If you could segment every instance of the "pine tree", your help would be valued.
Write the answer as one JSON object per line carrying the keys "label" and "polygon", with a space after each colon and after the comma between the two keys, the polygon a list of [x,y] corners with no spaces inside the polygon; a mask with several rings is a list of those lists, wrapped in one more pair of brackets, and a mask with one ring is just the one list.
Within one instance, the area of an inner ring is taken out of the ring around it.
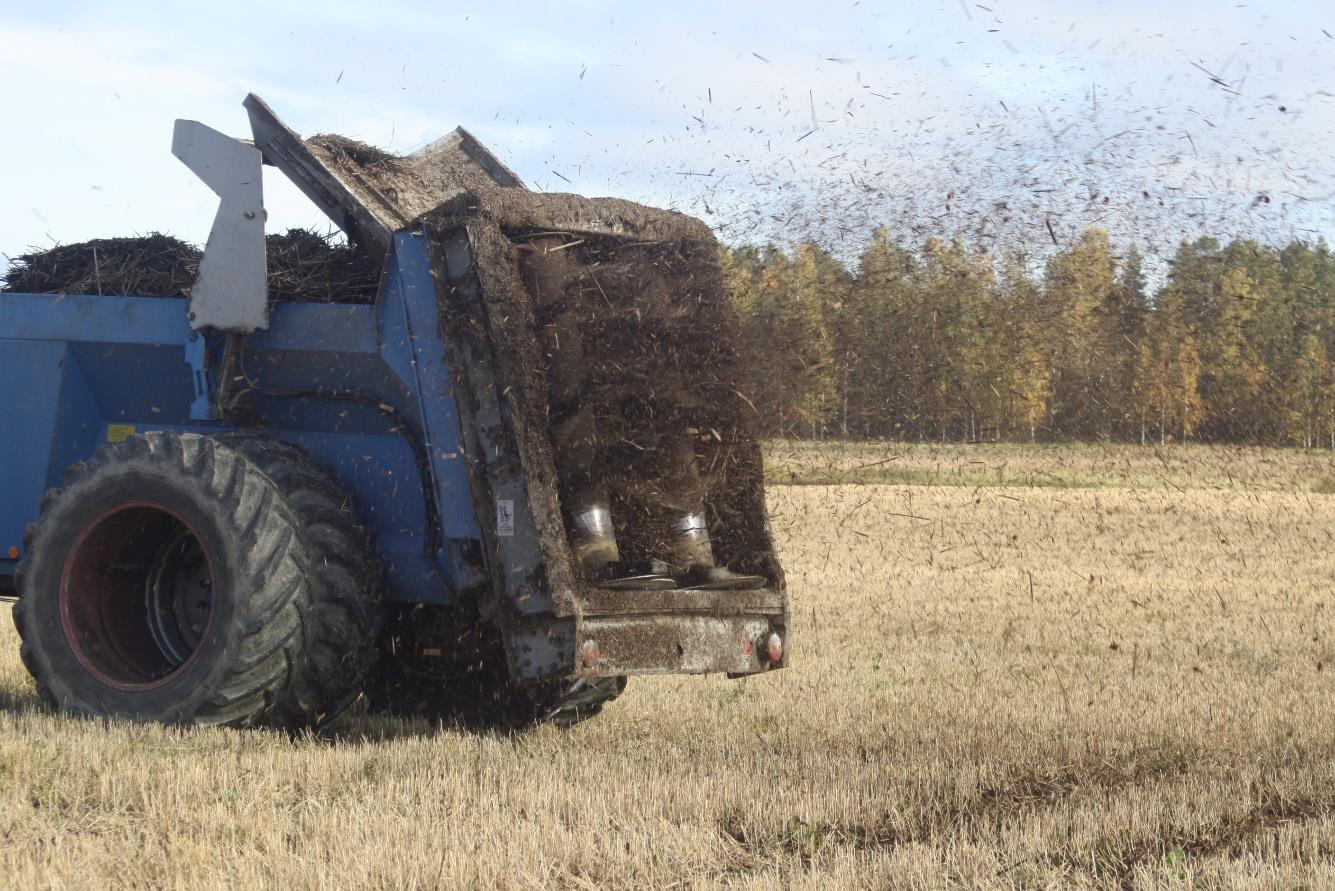
{"label": "pine tree", "polygon": [[986,385],[987,368],[983,352],[985,303],[993,276],[985,259],[958,240],[948,243],[932,237],[923,247],[916,289],[917,336],[924,347],[918,352],[923,363],[920,394],[931,434],[943,442],[948,438],[976,439],[980,418],[981,393]]}
{"label": "pine tree", "polygon": [[1133,247],[1120,262],[1115,286],[1110,290],[1103,332],[1104,348],[1109,352],[1105,363],[1109,376],[1108,385],[1112,434],[1123,439],[1139,436],[1139,417],[1133,406],[1132,391],[1141,341],[1144,336],[1150,313],[1142,260],[1139,251]]}
{"label": "pine tree", "polygon": [[895,242],[887,229],[876,230],[858,261],[857,273],[846,302],[845,320],[836,331],[836,349],[842,404],[841,426],[862,436],[888,437],[902,434],[911,385],[910,369],[916,360],[916,348],[903,337],[899,325],[907,310],[908,293],[914,286],[917,265],[910,252]]}
{"label": "pine tree", "polygon": [[762,418],[762,429],[769,436],[806,436],[821,433],[835,404],[833,345],[827,321],[847,291],[849,276],[832,256],[813,244],[799,245],[791,258],[775,247],[736,251],[724,257],[724,276],[742,320],[742,333],[748,371],[747,393]]}
{"label": "pine tree", "polygon": [[1050,405],[1053,375],[1045,342],[1048,329],[1043,320],[1043,294],[1029,276],[1025,256],[1017,253],[1007,258],[1002,286],[1004,322],[1000,339],[1002,355],[997,384],[1004,400],[1003,429],[1013,436],[1017,433],[1031,442],[1037,440],[1037,429],[1047,421]]}
{"label": "pine tree", "polygon": [[1065,436],[1106,438],[1112,434],[1113,408],[1120,372],[1108,346],[1117,323],[1108,315],[1115,284],[1116,268],[1107,233],[1099,228],[1087,229],[1076,243],[1049,261],[1045,281],[1045,296],[1053,317],[1051,361],[1054,372],[1052,422]]}
{"label": "pine tree", "polygon": [[851,286],[851,274],[827,251],[810,241],[797,245],[789,269],[791,278],[788,287],[787,321],[800,341],[801,375],[794,388],[793,405],[795,412],[808,427],[813,438],[823,436],[831,420],[839,414],[838,371],[835,355],[835,331],[846,317],[845,308]]}
{"label": "pine tree", "polygon": [[[1213,289],[1214,300],[1205,303],[1201,340],[1202,369],[1201,392],[1207,410],[1202,430],[1211,441],[1265,441],[1273,437],[1281,426],[1267,385],[1268,369],[1264,350],[1266,302],[1276,302],[1277,271],[1271,254],[1254,242],[1233,242],[1220,254],[1220,270]],[[1282,361],[1286,336],[1281,332],[1275,361]]]}

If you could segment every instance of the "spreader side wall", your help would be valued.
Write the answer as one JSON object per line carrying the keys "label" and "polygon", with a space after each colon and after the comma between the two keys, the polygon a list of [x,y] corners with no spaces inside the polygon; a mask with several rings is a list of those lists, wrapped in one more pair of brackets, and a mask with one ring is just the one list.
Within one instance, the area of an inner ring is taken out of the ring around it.
{"label": "spreader side wall", "polygon": [[0,436],[0,575],[11,575],[21,550],[24,525],[36,516],[48,476],[50,444],[55,430],[65,364],[68,358],[68,347],[62,343],[28,343],[0,340],[0,379],[5,382],[0,404],[5,416],[5,430]]}
{"label": "spreader side wall", "polygon": [[[0,294],[0,381],[4,381],[0,404],[7,419],[0,440],[0,575],[11,575],[21,553],[24,526],[37,518],[43,491],[57,482],[69,464],[87,456],[122,421],[153,411],[169,424],[178,409],[187,418],[193,390],[181,346],[187,329],[182,301],[120,301],[116,298]],[[93,368],[116,368],[105,381],[89,373],[89,362]]]}
{"label": "spreader side wall", "polygon": [[[184,299],[0,293],[0,403],[8,416],[0,440],[0,578],[4,590],[22,554],[23,527],[37,518],[44,489],[58,482],[66,467],[92,453],[99,444],[158,429],[212,433],[235,427],[254,429],[300,445],[331,470],[375,536],[391,599],[404,602],[442,604],[486,581],[445,347],[435,335],[437,303],[421,238],[403,237],[377,305],[278,304],[273,310],[270,328],[246,340],[240,366],[231,372],[228,421],[201,419],[200,378],[187,359],[192,341]],[[209,388],[216,396],[223,338],[208,337]]]}

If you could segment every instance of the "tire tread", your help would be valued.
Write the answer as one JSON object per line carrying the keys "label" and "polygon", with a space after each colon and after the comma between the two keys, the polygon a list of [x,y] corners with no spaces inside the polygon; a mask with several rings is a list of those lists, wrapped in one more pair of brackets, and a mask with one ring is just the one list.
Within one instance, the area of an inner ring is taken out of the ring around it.
{"label": "tire tread", "polygon": [[39,519],[25,531],[24,554],[14,574],[20,597],[12,613],[22,642],[20,654],[44,702],[84,714],[102,714],[101,704],[73,696],[35,634],[32,613],[39,599],[53,592],[27,590],[34,562],[42,559],[50,526],[105,473],[132,468],[164,476],[214,508],[220,526],[238,544],[233,619],[219,657],[226,663],[180,713],[127,716],[194,724],[266,725],[293,729],[323,724],[357,696],[373,663],[382,610],[381,575],[371,543],[332,474],[298,448],[265,435],[233,430],[214,436],[156,430],[99,447],[87,460],[75,462],[43,497]]}

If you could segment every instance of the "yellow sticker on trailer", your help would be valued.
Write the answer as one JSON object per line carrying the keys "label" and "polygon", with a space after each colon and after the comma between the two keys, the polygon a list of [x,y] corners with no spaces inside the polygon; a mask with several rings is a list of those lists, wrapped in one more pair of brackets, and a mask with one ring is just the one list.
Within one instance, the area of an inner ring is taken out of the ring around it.
{"label": "yellow sticker on trailer", "polygon": [[127,424],[108,424],[106,438],[108,443],[116,443],[121,442],[127,439],[136,432],[135,426]]}

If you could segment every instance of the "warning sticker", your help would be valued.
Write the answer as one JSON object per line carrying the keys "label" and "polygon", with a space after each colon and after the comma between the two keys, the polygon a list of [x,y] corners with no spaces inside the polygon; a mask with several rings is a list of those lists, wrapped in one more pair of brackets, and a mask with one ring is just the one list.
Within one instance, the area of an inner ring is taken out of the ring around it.
{"label": "warning sticker", "polygon": [[497,499],[497,535],[506,537],[513,536],[515,531],[514,501]]}
{"label": "warning sticker", "polygon": [[106,437],[108,443],[118,443],[127,439],[136,432],[135,426],[127,424],[108,424]]}

